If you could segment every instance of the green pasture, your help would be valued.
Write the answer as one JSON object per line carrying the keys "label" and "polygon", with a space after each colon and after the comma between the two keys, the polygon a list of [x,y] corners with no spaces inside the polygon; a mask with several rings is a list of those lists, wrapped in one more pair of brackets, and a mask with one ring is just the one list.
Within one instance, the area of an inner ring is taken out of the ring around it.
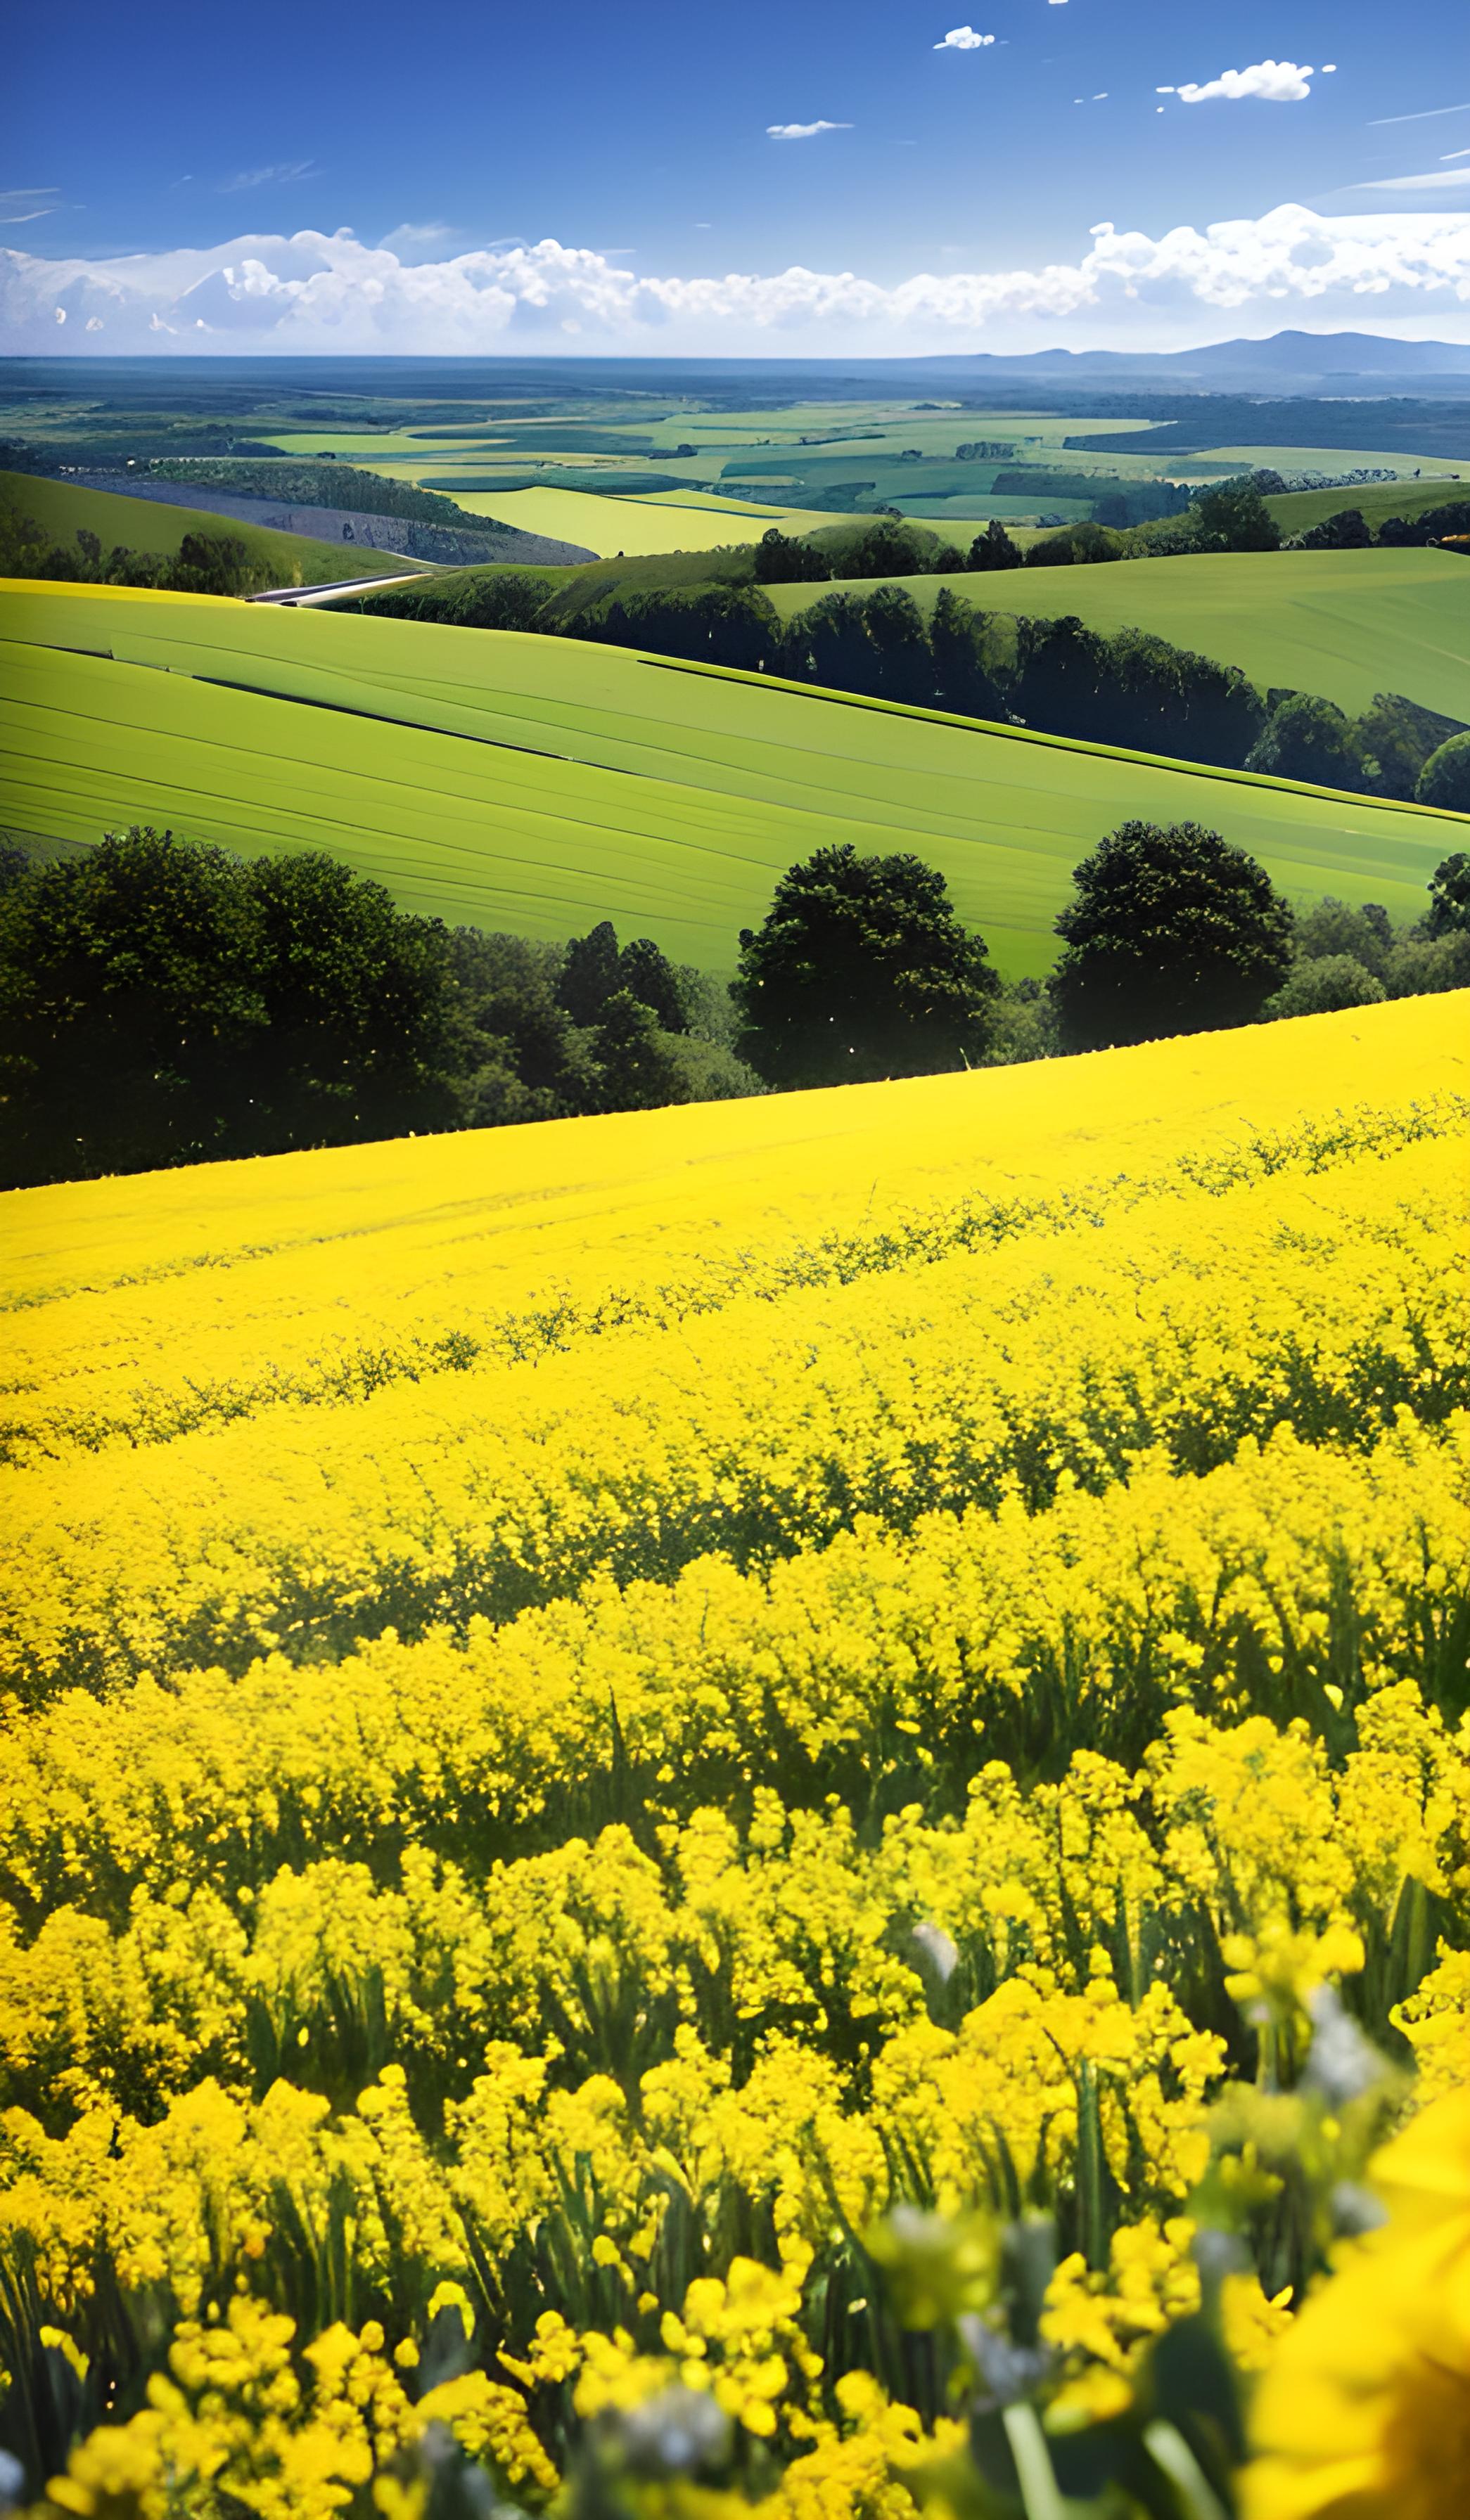
{"label": "green pasture", "polygon": [[1357,509],[1375,532],[1387,518],[1397,517],[1408,519],[1462,498],[1470,502],[1470,478],[1459,488],[1440,477],[1430,479],[1349,486],[1332,490],[1300,491],[1273,495],[1264,502],[1285,535],[1296,534],[1348,509]]}
{"label": "green pasture", "polygon": [[[1239,668],[1261,687],[1282,686],[1318,693],[1356,714],[1382,690],[1394,690],[1449,716],[1470,720],[1470,562],[1437,549],[1201,555],[1033,569],[997,576],[935,576],[901,580],[926,614],[943,585],[984,609],[1055,617],[1072,613],[1102,633],[1131,625]],[[808,585],[767,589],[780,615],[789,619],[834,588]]]}
{"label": "green pasture", "polygon": [[1320,448],[1285,445],[1237,445],[1206,449],[1197,460],[1241,469],[1274,469],[1284,473],[1316,471],[1335,475],[1356,469],[1394,469],[1401,478],[1410,478],[1416,471],[1426,477],[1452,478],[1470,472],[1470,413],[1466,414],[1465,460],[1391,451],[1342,447]]}
{"label": "green pasture", "polygon": [[467,512],[578,545],[600,555],[671,553],[754,542],[774,522],[793,535],[832,523],[831,515],[721,500],[701,508],[666,503],[677,493],[643,500],[558,489],[548,485],[511,492],[458,493],[455,503]]}
{"label": "green pasture", "polygon": [[212,512],[88,489],[69,482],[0,472],[0,503],[36,521],[65,547],[73,547],[78,529],[96,533],[107,552],[120,545],[136,552],[174,557],[187,533],[228,536],[238,540],[269,565],[275,585],[321,585],[338,579],[416,572],[421,564],[358,547],[274,531]]}
{"label": "green pasture", "polygon": [[760,918],[781,870],[829,841],[916,851],[945,872],[960,909],[1010,974],[1045,968],[1075,863],[1125,816],[1203,820],[1259,856],[1292,897],[1374,898],[1401,917],[1422,908],[1427,875],[1470,831],[1464,820],[888,707],[570,641],[191,598],[14,585],[0,589],[4,742],[0,825],[76,844],[130,821],[150,821],[249,853],[325,847],[387,884],[404,906],[456,921],[555,938],[605,917],[708,968],[729,968],[739,927]]}

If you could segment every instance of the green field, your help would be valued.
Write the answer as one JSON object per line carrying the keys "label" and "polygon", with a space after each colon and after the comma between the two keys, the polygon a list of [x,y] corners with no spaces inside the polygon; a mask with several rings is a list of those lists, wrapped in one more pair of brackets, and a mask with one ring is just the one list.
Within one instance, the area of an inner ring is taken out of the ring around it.
{"label": "green field", "polygon": [[1463,499],[1470,502],[1470,478],[1459,487],[1439,477],[1432,479],[1357,485],[1335,489],[1292,492],[1268,497],[1265,504],[1285,535],[1295,534],[1348,509],[1357,509],[1371,529],[1378,530],[1386,519],[1396,517],[1407,519]]}
{"label": "green field", "polygon": [[946,874],[962,915],[985,934],[1002,971],[1043,970],[1075,863],[1125,816],[1203,820],[1260,857],[1294,899],[1333,892],[1415,916],[1431,870],[1470,834],[1464,819],[976,726],[574,642],[185,597],[11,585],[0,590],[5,742],[0,826],[71,843],[146,820],[247,852],[324,846],[388,884],[406,907],[457,921],[554,938],[606,917],[711,969],[731,967],[738,929],[762,916],[778,872],[824,843],[917,851]]}
{"label": "green field", "polygon": [[[1046,617],[1074,614],[1101,633],[1132,625],[1239,668],[1262,687],[1282,686],[1318,693],[1355,714],[1381,690],[1392,689],[1451,717],[1470,719],[1470,569],[1463,559],[1436,549],[1207,555],[1126,561],[1095,565],[1029,568],[999,576],[923,577],[902,581],[926,613],[944,585],[982,608]],[[768,588],[780,615],[788,619],[834,589],[822,585]]]}
{"label": "green field", "polygon": [[347,578],[418,573],[422,564],[390,554],[275,531],[210,512],[85,488],[63,480],[0,472],[0,502],[37,522],[61,544],[71,547],[78,529],[96,533],[107,552],[121,544],[135,552],[174,557],[186,533],[227,536],[239,540],[269,567],[272,585],[316,585]]}
{"label": "green field", "polygon": [[670,505],[678,494],[658,494],[646,500],[607,497],[595,493],[539,486],[515,492],[456,493],[456,504],[470,514],[491,518],[522,530],[576,544],[607,558],[620,554],[662,554],[755,542],[773,522],[792,535],[833,523],[831,515],[726,500],[696,504],[698,493]]}
{"label": "green field", "polygon": [[1417,471],[1426,477],[1454,478],[1470,474],[1470,416],[1466,421],[1466,454],[1464,459],[1359,448],[1240,444],[1205,449],[1198,460],[1240,469],[1271,469],[1287,474],[1314,471],[1333,475],[1356,469],[1393,469],[1406,480]]}

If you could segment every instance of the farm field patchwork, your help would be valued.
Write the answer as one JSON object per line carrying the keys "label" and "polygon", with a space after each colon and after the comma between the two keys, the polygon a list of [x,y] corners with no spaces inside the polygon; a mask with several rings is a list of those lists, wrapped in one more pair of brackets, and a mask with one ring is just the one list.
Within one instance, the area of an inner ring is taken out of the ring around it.
{"label": "farm field patchwork", "polygon": [[[1470,1452],[1464,1307],[1470,1086],[1463,995],[1019,1068],[7,1193],[24,1413],[0,1478],[8,1642],[0,1675],[0,2272],[17,2438],[58,2510],[100,2515],[113,2485],[326,2520],[372,2479],[425,2478],[433,2424],[543,2509],[601,2412],[673,2387],[712,2400],[741,2457],[769,2460],[766,2520],[909,2520],[914,2461],[958,2454],[950,2322],[908,2358],[898,2321],[949,2243],[1013,2222],[1022,2182],[1059,2465],[1149,2417],[1151,2339],[1201,2302],[1192,2239],[1287,2144],[1312,2182],[1287,2228],[1239,2216],[1221,2319],[1240,2370],[1291,2388],[1292,2298],[1324,2269],[1332,2197],[1361,2179],[1415,2068],[1431,2145],[1470,2063],[1462,1656]],[[1353,2098],[1257,2087],[1270,2057],[1301,2053],[1326,1989],[1398,2067]],[[48,2354],[73,2374],[56,2411]]]}
{"label": "farm field patchwork", "polygon": [[[1458,556],[1428,549],[1208,555],[1124,561],[1089,566],[1033,567],[999,576],[922,577],[901,581],[926,614],[944,585],[982,608],[1044,616],[1074,614],[1101,633],[1132,625],[1239,668],[1261,687],[1283,686],[1317,693],[1355,714],[1369,705],[1375,692],[1390,688],[1448,716],[1470,719],[1470,570]],[[827,586],[779,586],[768,590],[779,614],[788,619],[830,591]]]}
{"label": "farm field patchwork", "polygon": [[1,823],[23,833],[84,841],[129,821],[151,821],[241,850],[327,847],[387,883],[405,907],[486,926],[562,937],[607,916],[709,969],[730,968],[737,930],[762,917],[776,875],[828,840],[916,850],[947,876],[958,908],[1007,973],[1046,968],[1074,865],[1124,818],[1206,821],[1260,858],[1289,896],[1379,900],[1397,917],[1417,915],[1431,870],[1461,841],[1461,818],[932,717],[573,641],[113,590],[13,587],[0,596],[7,686]]}

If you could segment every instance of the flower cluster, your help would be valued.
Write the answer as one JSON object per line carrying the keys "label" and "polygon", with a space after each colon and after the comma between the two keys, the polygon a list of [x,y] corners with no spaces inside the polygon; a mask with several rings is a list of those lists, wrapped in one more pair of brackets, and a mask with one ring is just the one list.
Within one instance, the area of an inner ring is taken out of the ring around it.
{"label": "flower cluster", "polygon": [[[1454,1011],[1432,1001],[1013,1077],[945,1079],[810,1103],[729,1106],[697,1186],[688,1113],[496,1136],[499,1186],[458,1183],[444,1147],[355,1149],[221,1174],[23,1194],[10,1448],[0,1800],[0,2448],[35,2511],[93,2520],[414,2520],[503,2505],[670,2520],[898,2520],[1042,2494],[1226,2498],[1245,2446],[1219,2408],[1258,2392],[1260,2511],[1313,2513],[1313,2449],[1293,2423],[1334,2302],[1452,2279],[1464,2216],[1376,2230],[1375,2146],[1401,2120],[1383,2193],[1412,2189],[1470,2076],[1470,1447],[1462,1113],[1420,1074]],[[1405,2344],[1357,2451],[1363,2488],[1401,2477],[1396,2389],[1433,2390]],[[52,1285],[39,1241],[70,1202],[78,1274]],[[1214,2354],[1215,2413],[1202,2431],[1180,2375]],[[1123,1069],[1148,1119],[1105,1126]]]}

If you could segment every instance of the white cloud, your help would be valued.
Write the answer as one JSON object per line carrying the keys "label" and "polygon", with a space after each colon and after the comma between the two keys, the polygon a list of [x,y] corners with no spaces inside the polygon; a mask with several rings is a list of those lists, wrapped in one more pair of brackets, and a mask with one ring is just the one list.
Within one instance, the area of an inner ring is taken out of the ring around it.
{"label": "white cloud", "polygon": [[221,194],[233,194],[265,186],[297,182],[310,177],[318,171],[310,160],[276,163],[240,173],[225,180],[217,188]]}
{"label": "white cloud", "polygon": [[1447,173],[1432,171],[1392,179],[1381,179],[1352,187],[1355,191],[1369,190],[1401,193],[1461,187],[1470,185],[1470,168],[1461,167]]}
{"label": "white cloud", "polygon": [[22,188],[0,190],[0,224],[23,224],[54,213],[62,205],[57,188]]}
{"label": "white cloud", "polygon": [[1151,234],[1097,224],[1078,258],[1031,267],[921,273],[889,285],[844,270],[641,276],[600,254],[548,240],[413,261],[342,231],[237,237],[218,247],[104,258],[45,257],[0,248],[0,338],[10,353],[43,352],[61,311],[77,329],[105,318],[109,351],[167,350],[170,334],[229,352],[468,355],[563,347],[568,337],[589,353],[632,349],[644,355],[890,354],[1050,345],[1060,337],[1168,344],[1212,338],[1221,314],[1237,329],[1265,334],[1309,309],[1318,330],[1371,320],[1470,338],[1470,223],[1461,207],[1383,207],[1331,216],[1289,203],[1264,215]]}
{"label": "white cloud", "polygon": [[853,126],[850,123],[819,119],[809,123],[794,123],[766,126],[767,135],[778,140],[800,140],[809,138],[833,130],[850,129]]}
{"label": "white cloud", "polygon": [[1176,90],[1181,102],[1192,104],[1222,99],[1232,100],[1247,99],[1273,102],[1301,101],[1310,96],[1309,80],[1315,73],[1310,67],[1267,59],[1242,70],[1228,69],[1205,84],[1185,83]]}
{"label": "white cloud", "polygon": [[951,49],[959,51],[967,51],[992,46],[996,40],[993,34],[982,34],[967,25],[948,31],[941,42],[932,48],[937,50]]}
{"label": "white cloud", "polygon": [[1445,115],[1470,111],[1470,103],[1462,103],[1451,106],[1432,109],[1411,114],[1375,118],[1367,127],[1386,127],[1390,125],[1429,118],[1439,118]]}
{"label": "white cloud", "polygon": [[1445,153],[1441,162],[1446,163],[1458,158],[1470,156],[1470,149]]}

